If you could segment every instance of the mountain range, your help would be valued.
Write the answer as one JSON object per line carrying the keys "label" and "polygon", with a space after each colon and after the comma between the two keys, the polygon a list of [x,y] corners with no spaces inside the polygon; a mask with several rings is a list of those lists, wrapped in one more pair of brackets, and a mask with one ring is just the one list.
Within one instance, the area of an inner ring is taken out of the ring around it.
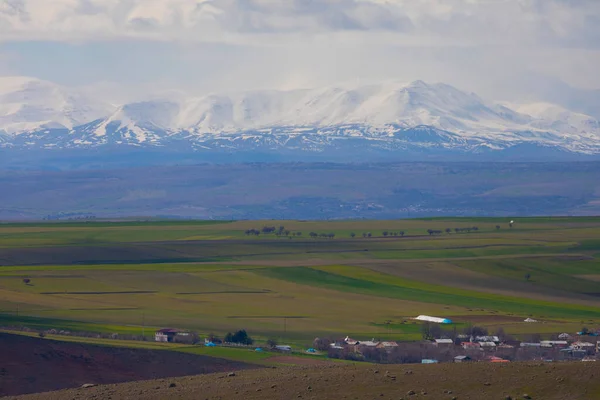
{"label": "mountain range", "polygon": [[85,150],[143,149],[162,152],[166,151],[223,154],[242,153],[259,154],[329,155],[359,154],[384,155],[401,158],[412,154],[471,155],[513,153],[518,150],[525,155],[537,153],[600,156],[600,122],[596,118],[549,103],[517,104],[489,102],[472,93],[468,93],[446,84],[417,81],[406,83],[390,82],[350,87],[336,86],[315,89],[214,94],[197,97],[176,93],[141,101],[118,105],[110,104],[71,88],[32,78],[0,77],[0,147],[4,155],[10,151]]}

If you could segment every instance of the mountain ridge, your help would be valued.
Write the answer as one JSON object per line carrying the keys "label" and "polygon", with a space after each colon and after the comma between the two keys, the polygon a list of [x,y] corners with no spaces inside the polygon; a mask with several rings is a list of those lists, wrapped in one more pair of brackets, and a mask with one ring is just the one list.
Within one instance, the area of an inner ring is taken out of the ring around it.
{"label": "mountain ridge", "polygon": [[367,147],[374,151],[403,153],[435,149],[447,152],[476,153],[484,151],[502,151],[520,145],[527,145],[551,148],[565,152],[594,155],[600,154],[600,123],[595,118],[548,103],[523,104],[493,103],[444,83],[428,83],[421,81],[406,83],[393,82],[350,87],[334,86],[322,88],[282,91],[268,90],[200,96],[173,95],[115,106],[44,81],[35,80],[0,78],[0,147],[8,149],[52,149],[101,148],[107,146],[147,147],[191,151],[268,151],[325,152],[352,147]]}

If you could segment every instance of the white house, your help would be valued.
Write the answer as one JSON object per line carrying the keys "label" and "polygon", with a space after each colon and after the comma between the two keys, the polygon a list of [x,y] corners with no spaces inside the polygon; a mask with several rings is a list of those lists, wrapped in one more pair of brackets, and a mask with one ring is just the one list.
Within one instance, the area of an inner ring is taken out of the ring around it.
{"label": "white house", "polygon": [[177,329],[168,328],[164,328],[159,330],[155,332],[155,341],[158,342],[173,342],[174,338],[177,336],[189,336],[189,332],[182,331]]}

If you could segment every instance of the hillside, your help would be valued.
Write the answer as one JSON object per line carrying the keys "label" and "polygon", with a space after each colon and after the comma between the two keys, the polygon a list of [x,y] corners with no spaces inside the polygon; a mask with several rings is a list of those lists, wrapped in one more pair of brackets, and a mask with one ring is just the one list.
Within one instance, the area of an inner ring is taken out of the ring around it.
{"label": "hillside", "polygon": [[40,392],[76,387],[89,383],[103,384],[178,376],[191,375],[238,370],[257,367],[249,364],[210,357],[159,350],[134,349],[130,348],[101,346],[82,343],[72,343],[8,334],[0,332],[0,352],[2,360],[0,367],[0,396]]}
{"label": "hillside", "polygon": [[175,398],[183,400],[191,399],[294,399],[377,399],[488,400],[520,399],[551,400],[591,400],[600,397],[600,382],[596,379],[597,371],[596,364],[579,362],[563,364],[514,364],[502,365],[486,363],[433,365],[387,366],[380,368],[366,365],[294,367],[239,372],[234,378],[220,374],[103,386],[86,389],[78,389],[19,397],[19,400],[60,400],[68,398],[156,399]]}

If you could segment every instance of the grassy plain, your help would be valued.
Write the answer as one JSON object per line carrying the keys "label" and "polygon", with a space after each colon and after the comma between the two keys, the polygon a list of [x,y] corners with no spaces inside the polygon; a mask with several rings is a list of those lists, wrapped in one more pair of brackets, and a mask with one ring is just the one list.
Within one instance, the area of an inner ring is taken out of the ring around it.
{"label": "grassy plain", "polygon": [[[155,328],[168,326],[222,334],[242,327],[261,340],[271,337],[305,346],[316,336],[351,336],[412,340],[420,338],[420,325],[410,318],[422,314],[451,317],[460,327],[470,323],[503,329],[518,336],[537,332],[545,335],[600,325],[600,218],[520,218],[511,229],[507,219],[451,219],[381,221],[174,221],[10,224],[0,225],[0,326],[28,326],[34,328],[144,334],[151,335]],[[245,230],[282,225],[292,232],[302,232],[302,236],[280,237],[273,235],[247,236]],[[334,239],[310,239],[309,232],[336,234]],[[457,234],[454,229],[478,226],[478,231]],[[404,236],[384,237],[382,232],[405,232]],[[536,325],[522,322],[528,316],[540,320]],[[428,236],[427,229],[444,231],[442,235]],[[371,238],[363,238],[362,233],[371,233]]]}

